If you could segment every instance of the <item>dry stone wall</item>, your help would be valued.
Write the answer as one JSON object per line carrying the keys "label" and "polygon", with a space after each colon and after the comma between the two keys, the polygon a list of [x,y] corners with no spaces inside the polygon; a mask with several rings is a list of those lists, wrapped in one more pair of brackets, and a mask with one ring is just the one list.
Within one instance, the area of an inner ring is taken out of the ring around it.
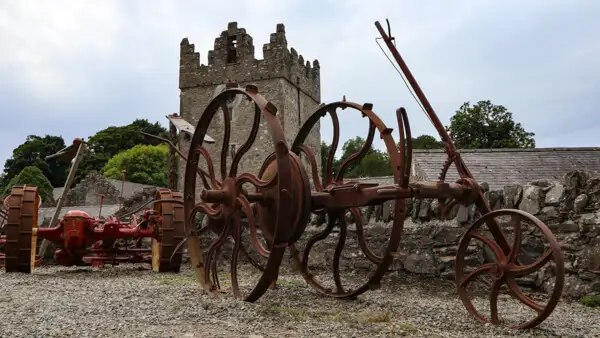
{"label": "dry stone wall", "polygon": [[115,186],[99,173],[95,172],[92,172],[82,180],[68,192],[65,202],[65,207],[72,206],[100,206],[101,197],[104,196],[102,203],[106,205],[115,204],[119,204],[120,192]]}
{"label": "dry stone wall", "polygon": [[137,215],[145,210],[153,208],[155,206],[149,202],[154,200],[156,193],[158,189],[154,187],[147,187],[133,194],[131,197],[124,199],[123,203],[123,207],[113,214],[117,217],[121,217],[135,211]]}
{"label": "dry stone wall", "polygon": [[[566,174],[562,182],[555,182],[544,180],[532,182],[522,185],[517,184],[506,186],[500,190],[489,190],[487,184],[480,184],[485,192],[485,196],[493,209],[513,208],[522,210],[534,215],[548,225],[558,241],[564,253],[567,276],[564,295],[577,298],[584,295],[600,293],[600,177],[583,171],[573,171]],[[450,279],[454,279],[454,263],[458,243],[468,228],[480,215],[474,206],[467,207],[457,206],[449,212],[447,220],[440,220],[439,201],[430,199],[418,200],[407,200],[407,213],[400,253],[392,270],[400,270]],[[361,216],[368,242],[373,251],[380,251],[384,249],[391,231],[394,202],[387,202],[381,205],[361,208]],[[548,291],[553,287],[553,275],[546,269],[519,281],[523,285]],[[540,238],[530,234],[525,234],[522,241],[522,250],[534,257],[539,257],[545,250]],[[353,259],[347,259],[346,268],[361,268],[367,261],[357,243],[349,240],[346,245],[356,245],[349,248]],[[322,230],[325,219],[321,217],[314,217],[308,231],[316,232]],[[322,255],[330,255],[335,246],[335,241],[323,246]],[[482,259],[484,255],[474,255],[468,259]],[[353,224],[354,220],[348,213],[347,220]],[[509,243],[512,243],[512,234],[507,234]],[[351,224],[350,235],[356,235]]]}

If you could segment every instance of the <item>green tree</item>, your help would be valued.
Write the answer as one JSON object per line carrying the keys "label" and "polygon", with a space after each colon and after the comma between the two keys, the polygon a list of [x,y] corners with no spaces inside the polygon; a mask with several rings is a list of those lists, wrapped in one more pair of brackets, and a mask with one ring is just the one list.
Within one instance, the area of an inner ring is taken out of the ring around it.
{"label": "green tree", "polygon": [[132,148],[138,145],[156,145],[161,144],[161,141],[142,135],[141,131],[166,138],[168,137],[168,131],[157,122],[152,124],[145,119],[137,119],[130,124],[125,126],[111,126],[100,131],[88,139],[88,152],[82,160],[75,178],[76,183],[93,171],[101,171],[111,158],[124,151]]}
{"label": "green tree", "polygon": [[[332,146],[322,141],[321,144],[321,174],[322,184],[325,184],[326,174],[326,167],[328,154]],[[334,160],[334,165],[335,163],[335,158]]]}
{"label": "green tree", "polygon": [[[369,177],[391,175],[392,173],[389,155],[387,153],[371,147],[360,161],[356,164],[349,166],[344,175],[345,178]],[[353,139],[350,139],[345,142],[342,147],[341,156],[334,160],[333,171],[335,175],[338,171],[340,166],[343,161],[356,152],[360,151],[366,140],[359,136],[358,136]],[[331,146],[322,142],[321,149],[322,163],[326,164],[327,154]],[[323,168],[323,176],[325,172]]]}
{"label": "green tree", "polygon": [[390,158],[387,152],[383,152],[377,149],[372,150],[374,151],[368,153],[361,161],[358,167],[352,173],[352,177],[369,177],[388,176],[393,174],[391,167],[391,163]]}
{"label": "green tree", "polygon": [[168,145],[164,144],[158,145],[144,145],[140,144],[117,154],[108,161],[102,170],[103,175],[108,178],[117,179],[122,179],[122,170],[126,170],[125,179],[132,182],[164,187],[168,186],[168,174],[169,170],[168,157]]}
{"label": "green tree", "polygon": [[439,141],[432,136],[428,135],[421,135],[415,138],[412,138],[412,145],[413,149],[442,149],[444,146],[443,142]]}
{"label": "green tree", "polygon": [[26,166],[22,171],[12,178],[8,184],[3,188],[2,195],[6,196],[10,195],[11,190],[13,186],[18,185],[28,185],[37,186],[39,195],[43,202],[53,202],[53,187],[51,183],[41,170],[35,166]]}
{"label": "green tree", "polygon": [[498,105],[494,105],[489,101],[480,101],[471,107],[470,102],[465,102],[451,119],[449,127],[446,127],[451,137],[458,148],[531,148],[535,147],[534,133],[525,131],[521,124],[514,121],[511,113],[504,106]]}
{"label": "green tree", "polygon": [[40,169],[50,182],[52,186],[58,187],[64,185],[68,172],[69,164],[58,161],[46,161],[44,157],[54,154],[66,146],[63,138],[59,136],[46,135],[42,137],[35,135],[29,135],[24,143],[13,150],[12,157],[5,161],[4,172],[0,182],[0,186],[4,187],[11,180],[28,166],[34,166]]}

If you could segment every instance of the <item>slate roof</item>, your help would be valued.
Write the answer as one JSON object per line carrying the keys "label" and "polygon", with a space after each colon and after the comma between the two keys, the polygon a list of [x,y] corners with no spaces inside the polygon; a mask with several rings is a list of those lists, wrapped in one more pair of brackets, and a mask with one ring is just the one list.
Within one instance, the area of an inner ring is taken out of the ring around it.
{"label": "slate roof", "polygon": [[[509,184],[525,184],[534,180],[547,179],[554,181],[560,181],[567,172],[575,169],[584,170],[600,173],[600,148],[542,148],[520,149],[465,149],[459,151],[468,168],[479,183],[485,182],[489,184],[491,189],[500,189]],[[446,156],[444,150],[435,150],[414,150],[413,160],[415,164],[415,172],[422,175],[425,180],[436,181]],[[454,181],[458,178],[456,168],[452,165],[447,176],[447,181]]]}

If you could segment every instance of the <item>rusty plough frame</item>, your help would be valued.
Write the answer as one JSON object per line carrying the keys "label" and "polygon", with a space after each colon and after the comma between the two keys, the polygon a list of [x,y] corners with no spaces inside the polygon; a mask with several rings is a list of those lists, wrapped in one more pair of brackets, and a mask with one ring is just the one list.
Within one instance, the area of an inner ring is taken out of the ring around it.
{"label": "rusty plough frame", "polygon": [[[254,302],[276,283],[281,263],[288,248],[299,271],[307,283],[321,294],[342,299],[350,299],[371,289],[376,289],[397,254],[405,220],[407,198],[437,198],[443,213],[456,204],[476,206],[482,216],[469,227],[459,243],[456,258],[456,282],[460,298],[470,314],[480,321],[501,324],[498,312],[498,296],[504,285],[508,293],[536,312],[532,319],[518,323],[513,327],[530,328],[538,325],[549,316],[559,301],[564,284],[564,258],[556,239],[546,225],[534,216],[519,210],[504,209],[492,211],[483,196],[482,190],[469,171],[445,129],[395,47],[390,33],[376,21],[375,25],[445,145],[447,156],[438,182],[409,182],[412,154],[411,136],[407,113],[403,107],[396,111],[400,137],[398,146],[392,135],[392,130],[374,113],[372,103],[360,104],[343,101],[323,105],[305,122],[291,145],[287,143],[275,106],[259,94],[257,86],[249,85],[243,89],[231,84],[210,102],[200,118],[194,131],[187,157],[171,145],[187,163],[185,170],[183,198],[188,253],[197,277],[206,293],[215,294],[221,289],[218,277],[218,261],[225,243],[234,242],[231,254],[231,289],[235,297]],[[348,168],[362,159],[371,146],[376,133],[383,139],[390,158],[395,184],[386,186],[346,181],[344,175]],[[346,217],[347,210],[354,216],[358,240],[363,253],[376,267],[362,283],[352,289],[342,283],[340,275],[340,259],[348,231]],[[395,200],[393,223],[385,251],[378,255],[366,245],[359,207],[390,201]],[[333,173],[333,162],[340,135],[338,113],[339,109],[359,112],[370,121],[365,146],[342,162],[337,172]],[[244,97],[254,105],[254,120],[248,138],[233,155],[228,169],[227,163],[231,130],[230,109],[227,103],[237,95]],[[318,242],[329,236],[338,227],[338,242],[333,255],[333,285],[328,285],[318,280],[308,268],[311,249]],[[309,132],[326,114],[330,116],[333,126],[333,141],[325,164],[325,184],[322,185],[314,152],[305,145]],[[524,294],[517,282],[518,278],[546,267],[550,261],[554,279],[549,301],[544,305]],[[275,151],[266,158],[258,174],[239,172],[239,165],[243,155],[249,151],[258,135],[261,121],[265,123]],[[540,229],[546,241],[546,251],[538,261],[524,263],[519,255],[524,221]],[[481,274],[491,277],[490,316],[485,317],[476,310],[466,286]],[[220,109],[222,115],[223,138],[217,179],[209,151],[204,146],[208,127]],[[471,240],[479,240],[494,256],[493,261],[465,272],[466,260],[472,247]],[[305,231],[311,213],[327,213],[328,222],[324,230],[308,240],[304,248],[299,248],[297,243]],[[249,287],[239,284],[237,264],[242,253],[260,272],[260,279]],[[460,179],[455,182],[445,182],[446,173],[452,164],[456,166]],[[509,219],[513,241],[509,240],[496,218]],[[216,238],[205,252],[201,249],[201,235],[212,235]],[[204,226],[197,231],[196,217],[198,213],[204,213]],[[485,237],[480,229],[486,225],[493,238]],[[196,201],[197,183],[201,183],[200,201]],[[243,239],[247,239],[254,251],[248,250]],[[299,156],[307,160],[311,168],[305,167]],[[202,156],[206,165],[199,165]],[[180,252],[182,242],[174,252]],[[314,185],[311,189],[309,173]],[[249,235],[243,236],[242,231],[248,231]],[[258,263],[256,256],[264,260]],[[246,188],[250,184],[254,190]]]}
{"label": "rusty plough frame", "polygon": [[[399,148],[392,136],[392,132],[374,112],[372,103],[361,105],[345,101],[323,105],[305,122],[292,144],[288,144],[277,116],[277,108],[258,93],[258,88],[249,84],[245,89],[231,87],[215,97],[202,114],[192,138],[185,171],[184,200],[188,249],[198,279],[208,294],[220,288],[217,275],[219,255],[227,241],[233,239],[234,246],[231,256],[231,285],[234,296],[250,301],[256,301],[276,282],[280,265],[288,247],[300,272],[308,284],[320,293],[337,298],[353,298],[367,290],[377,288],[398,250],[406,214],[405,198],[438,198],[443,213],[455,204],[470,205],[475,204],[482,216],[467,231],[459,243],[456,261],[456,282],[460,298],[471,315],[481,322],[501,323],[497,309],[500,287],[506,284],[509,294],[537,312],[533,319],[513,325],[519,328],[530,328],[538,325],[550,315],[560,298],[564,283],[564,260],[560,247],[548,227],[535,217],[522,211],[505,209],[492,211],[483,196],[483,192],[467,168],[451,139],[397,50],[389,33],[376,21],[378,30],[444,143],[447,156],[438,182],[409,182],[412,154],[411,137],[408,118],[404,108],[397,109],[397,121],[400,133]],[[360,161],[371,146],[377,130],[390,156],[395,184],[387,186],[344,181],[344,175],[349,166]],[[353,214],[361,251],[377,267],[361,286],[351,289],[344,286],[340,277],[340,258],[347,234],[345,214],[348,209]],[[395,199],[393,225],[384,254],[378,256],[366,246],[359,207],[380,203]],[[356,110],[369,120],[369,130],[364,147],[343,161],[337,173],[333,173],[333,161],[339,140],[338,109]],[[228,103],[235,95],[243,96],[254,104],[254,123],[246,141],[233,156],[229,170],[227,164],[231,124]],[[333,257],[333,289],[318,281],[308,269],[309,254],[314,244],[330,235],[335,226],[339,226],[339,241]],[[516,281],[518,277],[537,271],[553,260],[554,283],[550,299],[546,305],[541,305],[523,293]],[[325,186],[322,185],[314,152],[304,144],[311,129],[327,114],[333,121],[333,141],[325,165]],[[258,175],[237,172],[241,158],[251,147],[257,136],[261,119],[265,122],[274,146],[274,152],[266,158]],[[538,261],[528,264],[521,264],[521,221],[527,221],[542,232],[547,242],[547,250]],[[202,144],[209,125],[219,110],[222,110],[224,133],[217,179],[210,154]],[[475,310],[471,297],[466,288],[471,281],[485,273],[492,278],[490,297],[490,317],[485,317]],[[495,260],[465,273],[464,267],[471,240],[479,240],[492,251]],[[236,275],[239,252],[261,271],[261,278],[243,295]],[[303,250],[297,248],[297,242],[303,234],[311,213],[324,211],[328,214],[328,224],[322,232],[309,239]],[[242,240],[242,233],[249,230],[249,245],[267,261],[262,265],[251,259]],[[510,218],[514,240],[510,243],[498,222],[497,217]],[[200,250],[200,235],[207,232],[217,236],[205,253]],[[453,162],[461,178],[456,182],[444,182],[446,173]],[[205,226],[196,232],[195,216],[199,211],[206,216]],[[200,201],[196,201],[197,177],[201,177],[203,188]],[[493,239],[484,236],[479,230],[485,223]],[[300,159],[301,154],[307,159],[311,168],[305,168]],[[206,162],[206,170],[198,165],[202,156]],[[255,192],[241,187],[249,184],[255,187]],[[309,172],[314,183],[314,191],[309,182]],[[267,245],[258,239],[259,232]]]}

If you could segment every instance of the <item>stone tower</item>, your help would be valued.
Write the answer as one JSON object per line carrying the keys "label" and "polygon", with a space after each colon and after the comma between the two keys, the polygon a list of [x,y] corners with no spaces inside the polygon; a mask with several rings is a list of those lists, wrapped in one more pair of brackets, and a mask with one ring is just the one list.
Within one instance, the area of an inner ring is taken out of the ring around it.
{"label": "stone tower", "polygon": [[[208,65],[200,64],[200,55],[186,37],[181,41],[179,82],[180,94],[180,115],[195,127],[202,113],[212,98],[225,88],[226,83],[233,82],[243,88],[246,84],[253,84],[259,87],[259,93],[278,108],[278,116],[290,146],[303,123],[320,105],[320,68],[317,59],[311,63],[307,61],[292,48],[288,49],[284,24],[278,24],[275,33],[270,34],[270,42],[263,45],[263,60],[255,59],[253,40],[244,28],[238,28],[237,22],[230,22],[227,29],[215,39],[214,48],[208,52]],[[254,108],[245,100],[233,100],[230,143],[227,160],[228,168],[232,159],[231,151],[242,145],[248,137],[254,118]],[[261,119],[260,129],[256,141],[250,150],[242,159],[239,173],[246,172],[257,174],[264,160],[274,149],[270,136],[267,131],[265,122]],[[220,110],[211,122],[207,133],[217,142],[205,146],[211,154],[217,179],[221,180],[220,173],[220,158],[223,136],[223,114]],[[318,168],[320,173],[320,127],[318,123],[313,129],[306,143],[315,152]],[[185,162],[181,161],[179,167],[178,189],[182,192]],[[179,144],[182,151],[187,155],[190,138],[182,136]]]}

